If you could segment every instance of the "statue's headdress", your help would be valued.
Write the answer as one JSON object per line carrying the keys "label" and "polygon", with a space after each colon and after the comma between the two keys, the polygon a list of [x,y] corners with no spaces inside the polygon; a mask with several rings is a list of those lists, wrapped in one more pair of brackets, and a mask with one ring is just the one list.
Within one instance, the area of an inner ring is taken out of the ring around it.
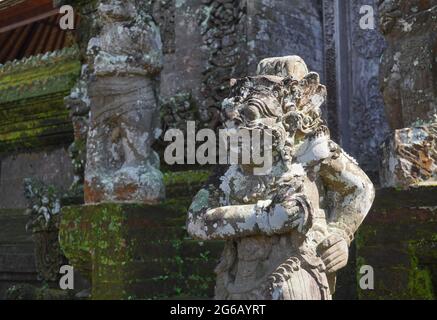
{"label": "statue's headdress", "polygon": [[264,59],[258,64],[257,76],[231,80],[231,96],[223,102],[224,121],[234,120],[239,127],[273,129],[279,148],[292,148],[295,138],[304,139],[321,134],[329,135],[329,131],[322,118],[321,107],[326,97],[326,87],[320,84],[320,79],[317,73],[309,72],[305,63],[299,56],[289,56],[285,57]]}

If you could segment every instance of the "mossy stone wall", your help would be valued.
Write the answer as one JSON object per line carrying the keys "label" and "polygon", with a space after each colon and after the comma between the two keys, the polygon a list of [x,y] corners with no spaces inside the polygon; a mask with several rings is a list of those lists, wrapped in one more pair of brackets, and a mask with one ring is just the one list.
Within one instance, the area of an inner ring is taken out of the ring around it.
{"label": "mossy stone wall", "polygon": [[359,230],[356,240],[356,265],[357,285],[362,276],[359,272],[362,265],[371,265],[374,269],[374,290],[362,290],[358,284],[358,299],[436,299],[437,289],[437,186],[412,188],[408,190],[384,189],[378,191],[373,208]]}
{"label": "mossy stone wall", "polygon": [[92,281],[92,299],[161,299],[190,298],[203,299],[212,298],[215,281],[214,269],[218,261],[223,245],[221,241],[209,242],[201,242],[190,239],[185,230],[186,213],[193,195],[209,175],[209,171],[185,171],[164,173],[168,193],[172,195],[171,199],[158,205],[123,204],[119,203],[64,207],[62,211],[62,220],[60,230],[61,247],[72,265]]}
{"label": "mossy stone wall", "polygon": [[16,150],[37,148],[49,145],[67,145],[73,140],[73,129],[69,113],[64,104],[64,97],[68,96],[80,73],[81,67],[79,52],[75,46],[51,53],[35,56],[18,61],[10,62],[0,66],[0,154]]}

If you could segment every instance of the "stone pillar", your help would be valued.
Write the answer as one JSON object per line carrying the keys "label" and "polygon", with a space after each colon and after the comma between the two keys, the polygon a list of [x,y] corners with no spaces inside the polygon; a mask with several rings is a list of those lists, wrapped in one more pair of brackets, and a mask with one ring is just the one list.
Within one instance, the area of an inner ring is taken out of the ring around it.
{"label": "stone pillar", "polygon": [[437,39],[437,1],[414,1],[401,0],[397,1],[382,1],[379,7],[381,17],[380,22],[380,27],[387,41],[388,45],[381,62],[380,81],[385,103],[387,118],[392,130],[391,134],[383,146],[384,159],[381,164],[380,173],[383,186],[407,188],[412,185],[425,184],[432,184],[437,182],[436,170],[437,166],[437,93],[436,89],[437,79],[437,57],[436,53]]}
{"label": "stone pillar", "polygon": [[263,59],[274,56],[282,56],[297,55],[304,58],[309,68],[322,75],[322,80],[324,75],[323,66],[323,39],[322,8],[319,1],[311,0],[307,1],[293,0],[268,0],[266,1],[246,1],[247,9],[247,32],[248,68],[247,72],[250,74],[255,73],[258,62]]}
{"label": "stone pillar", "polygon": [[[145,283],[150,280],[150,263],[147,259],[148,250],[142,245],[151,241],[146,237],[153,226],[151,214],[160,210],[153,206],[165,198],[163,176],[159,169],[159,155],[150,147],[159,133],[159,111],[157,99],[158,79],[162,66],[162,44],[159,30],[150,15],[151,9],[148,2],[110,0],[97,2],[93,10],[88,11],[92,19],[84,19],[89,35],[82,35],[89,39],[86,51],[87,68],[83,69],[82,80],[67,101],[74,112],[89,109],[89,119],[72,119],[85,121],[84,131],[88,131],[86,139],[86,161],[84,173],[84,206],[63,207],[60,231],[60,241],[62,249],[72,265],[91,281],[91,298],[96,299],[126,299],[144,296],[144,290],[151,290]],[[78,128],[79,136],[76,140],[84,142],[83,131]]]}
{"label": "stone pillar", "polygon": [[[388,131],[378,77],[379,73],[379,60],[385,46],[384,39],[377,27],[377,1],[359,0],[344,1],[340,0],[323,0],[323,7],[325,54],[325,69],[328,94],[326,111],[329,127],[335,140],[360,163],[373,180],[378,181],[378,172],[379,147]],[[364,15],[360,13],[360,8],[365,5],[373,6],[375,20],[374,29],[360,29],[360,19]]]}

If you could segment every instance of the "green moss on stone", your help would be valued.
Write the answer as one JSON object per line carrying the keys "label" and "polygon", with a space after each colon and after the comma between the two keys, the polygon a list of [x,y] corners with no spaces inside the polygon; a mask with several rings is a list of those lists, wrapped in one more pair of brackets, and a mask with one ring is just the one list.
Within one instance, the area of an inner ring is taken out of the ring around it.
{"label": "green moss on stone", "polygon": [[432,278],[430,272],[425,268],[421,268],[419,265],[419,261],[416,253],[416,249],[417,243],[411,242],[409,246],[409,251],[410,255],[411,263],[409,271],[409,275],[408,288],[410,296],[415,299],[428,300],[434,300],[435,296],[433,290]]}

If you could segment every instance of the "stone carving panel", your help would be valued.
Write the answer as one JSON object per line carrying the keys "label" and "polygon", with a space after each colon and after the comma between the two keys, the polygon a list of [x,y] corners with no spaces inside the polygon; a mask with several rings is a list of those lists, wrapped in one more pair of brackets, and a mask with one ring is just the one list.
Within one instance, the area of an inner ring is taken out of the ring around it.
{"label": "stone carving panel", "polygon": [[[328,94],[327,107],[328,122],[333,132],[333,138],[341,143],[343,147],[355,157],[363,168],[372,175],[372,179],[378,180],[377,173],[378,169],[379,147],[384,140],[388,132],[388,127],[378,79],[380,57],[385,47],[385,41],[377,27],[377,1],[354,0],[337,2],[332,0],[323,0],[325,36],[325,65],[327,77]],[[361,6],[370,4],[374,7],[375,29],[361,29],[360,20],[363,16],[360,12]]]}
{"label": "stone carving panel", "polygon": [[230,78],[241,75],[245,70],[244,55],[245,29],[244,21],[246,14],[246,8],[245,1],[240,0],[236,1],[232,0],[204,0],[203,5],[202,14],[200,20],[201,31],[203,38],[204,50],[208,52],[208,60],[206,68],[203,73],[203,79],[201,92],[204,98],[202,102],[201,115],[202,120],[208,120],[210,127],[214,128],[218,126],[220,120],[219,115],[220,103],[228,94],[227,88]]}
{"label": "stone carving panel", "polygon": [[382,147],[383,153],[383,159],[380,173],[383,186],[388,187],[407,188],[411,185],[418,185],[435,184],[437,181],[437,120],[436,123],[431,125],[396,130],[387,140]]}
{"label": "stone carving panel", "polygon": [[24,183],[25,185],[25,195],[28,200],[28,208],[26,212],[29,216],[29,220],[26,226],[26,230],[32,233],[32,237],[35,244],[35,254],[36,266],[38,273],[38,278],[46,282],[58,280],[60,267],[66,263],[66,259],[62,253],[58,239],[59,233],[59,229],[61,202],[61,194],[59,190],[52,186],[46,185],[38,180],[26,179]]}

